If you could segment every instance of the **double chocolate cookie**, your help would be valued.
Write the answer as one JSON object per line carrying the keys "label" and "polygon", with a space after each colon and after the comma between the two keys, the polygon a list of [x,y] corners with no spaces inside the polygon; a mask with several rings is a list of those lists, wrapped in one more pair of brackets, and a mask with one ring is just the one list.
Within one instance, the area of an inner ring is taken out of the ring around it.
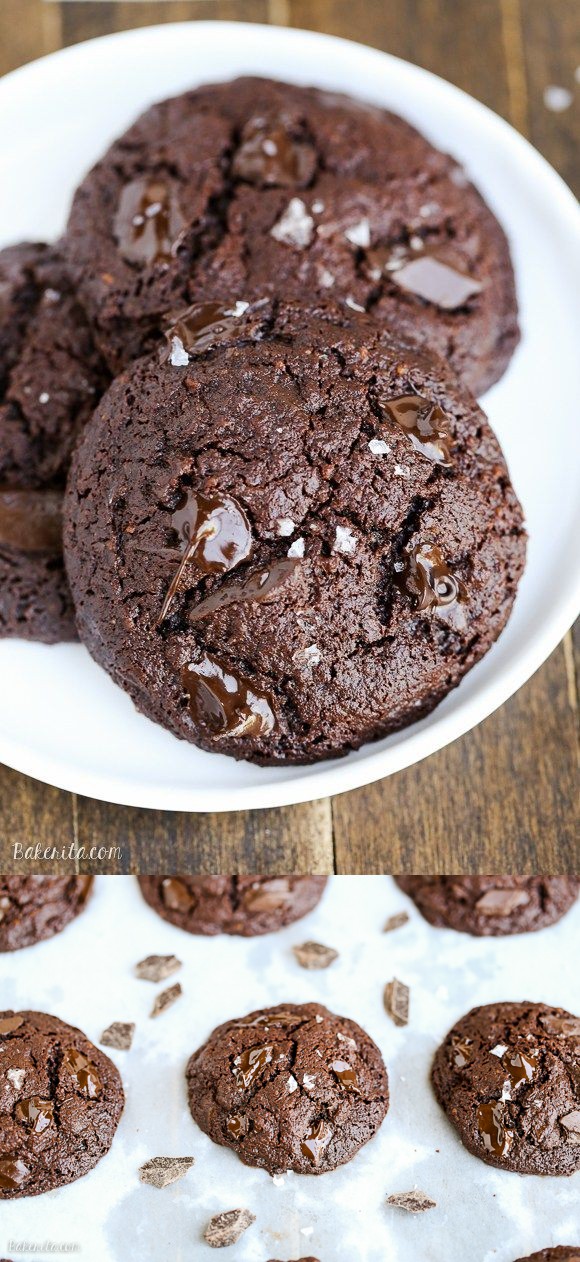
{"label": "double chocolate cookie", "polygon": [[412,876],[395,878],[399,887],[412,898],[422,914],[429,923],[438,927],[446,927],[476,936],[499,936],[529,932],[545,928],[559,920],[570,908],[578,896],[580,881],[573,877],[503,876]]}
{"label": "double chocolate cookie", "polygon": [[494,1004],[475,1008],[454,1026],[436,1053],[432,1073],[435,1094],[467,1149],[490,1165],[524,1174],[549,1175],[570,1175],[580,1168],[580,1019],[559,1008],[526,1002]]}
{"label": "double chocolate cookie", "polygon": [[190,1059],[187,1069],[189,1104],[194,1120],[213,1141],[233,1149],[245,1164],[266,1169],[272,1175],[291,1170],[304,1174],[322,1174],[348,1162],[379,1128],[387,1112],[389,1101],[387,1073],[378,1047],[357,1023],[332,1013],[317,1003],[280,1005],[222,1024]]}
{"label": "double chocolate cookie", "polygon": [[520,509],[497,441],[477,405],[442,362],[393,342],[369,318],[329,306],[308,310],[297,304],[260,304],[246,309],[196,308],[171,331],[167,352],[142,360],[118,378],[101,402],[75,452],[66,501],[65,549],[81,637],[93,655],[149,717],[204,748],[264,763],[307,762],[337,756],[426,715],[488,649],[506,624],[524,562],[525,542]]}
{"label": "double chocolate cookie", "polygon": [[580,1247],[566,1246],[558,1246],[545,1249],[535,1253],[525,1258],[517,1260],[517,1262],[575,1262],[576,1259],[580,1259]]}
{"label": "double chocolate cookie", "polygon": [[41,1194],[85,1176],[109,1150],[124,1106],[124,1094],[119,1073],[109,1058],[89,1041],[81,1031],[52,1016],[32,1011],[0,1012],[0,1200]]}
{"label": "double chocolate cookie", "polygon": [[404,120],[382,109],[332,93],[249,77],[196,89],[154,106],[115,142],[77,190],[67,229],[67,248],[101,346],[114,372],[158,339],[165,312],[201,299],[227,303],[274,296],[311,299],[326,296],[371,311],[374,317],[406,339],[418,340],[449,360],[473,391],[479,394],[501,376],[518,341],[517,308],[508,245],[497,220],[456,161],[436,149]]}
{"label": "double chocolate cookie", "polygon": [[23,244],[0,251],[0,636],[14,636],[51,642],[75,638],[73,610],[62,561],[62,493],[75,437],[90,414],[108,379],[58,248],[35,244]]}
{"label": "double chocolate cookie", "polygon": [[278,877],[226,876],[191,877],[187,876],[138,877],[145,900],[163,919],[193,934],[213,935],[223,933],[251,937],[279,930],[308,914],[320,901],[327,877],[291,875]]}
{"label": "double chocolate cookie", "polygon": [[94,878],[85,876],[54,877],[32,876],[0,876],[0,952],[13,951],[51,937],[60,931],[84,909]]}

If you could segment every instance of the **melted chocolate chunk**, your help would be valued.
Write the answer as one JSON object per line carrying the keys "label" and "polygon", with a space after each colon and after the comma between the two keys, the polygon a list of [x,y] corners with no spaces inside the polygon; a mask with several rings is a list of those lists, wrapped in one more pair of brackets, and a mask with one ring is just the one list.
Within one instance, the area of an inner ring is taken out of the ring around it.
{"label": "melted chocolate chunk", "polygon": [[466,588],[451,572],[439,547],[435,544],[425,541],[405,550],[402,561],[395,566],[395,582],[401,591],[412,597],[415,610],[422,611],[434,607],[444,607],[467,600]]}
{"label": "melted chocolate chunk", "polygon": [[[246,302],[237,302],[226,305],[215,302],[193,304],[183,311],[177,314],[172,325],[166,332],[166,337],[171,347],[176,338],[188,356],[202,353],[225,342],[229,342],[244,326],[244,322],[240,322],[248,307]],[[167,350],[163,357],[167,358]]]}
{"label": "melted chocolate chunk", "polygon": [[234,1140],[238,1140],[241,1136],[243,1132],[243,1125],[241,1117],[238,1115],[231,1115],[227,1121],[227,1130],[229,1134]]}
{"label": "melted chocolate chunk", "polygon": [[477,1124],[486,1149],[495,1156],[504,1156],[508,1151],[512,1142],[512,1137],[504,1123],[504,1108],[502,1103],[498,1101],[491,1101],[479,1105],[477,1112]]}
{"label": "melted chocolate chunk", "polygon": [[189,614],[190,621],[195,621],[234,604],[253,601],[263,601],[275,590],[285,583],[300,562],[300,558],[286,558],[273,562],[267,567],[251,575],[241,582],[225,584],[197,604]]}
{"label": "melted chocolate chunk", "polygon": [[0,487],[0,546],[7,546],[28,553],[46,552],[58,556],[62,551],[62,493],[55,491],[20,490]]}
{"label": "melted chocolate chunk", "polygon": [[497,916],[502,917],[511,915],[516,909],[528,905],[530,897],[526,890],[510,889],[491,889],[486,891],[476,903],[475,908],[476,912],[486,916]]}
{"label": "melted chocolate chunk", "polygon": [[63,1067],[67,1069],[75,1081],[79,1089],[91,1099],[95,1099],[100,1096],[102,1089],[101,1081],[95,1066],[85,1055],[71,1046],[65,1052],[63,1058]]}
{"label": "melted chocolate chunk", "polygon": [[532,1056],[530,1053],[514,1052],[505,1052],[502,1058],[502,1064],[507,1071],[511,1087],[515,1089],[523,1082],[527,1082],[531,1081],[538,1066],[537,1058]]}
{"label": "melted chocolate chunk", "polygon": [[348,1092],[359,1093],[359,1086],[358,1077],[355,1070],[346,1062],[341,1060],[337,1060],[330,1063],[330,1068],[337,1078],[341,1086]]}
{"label": "melted chocolate chunk", "polygon": [[8,1034],[13,1032],[23,1025],[23,1018],[19,1016],[3,1018],[0,1022],[0,1035]]}
{"label": "melted chocolate chunk", "polygon": [[179,206],[176,194],[163,180],[146,177],[140,177],[125,185],[122,190],[113,227],[113,232],[122,255],[128,262],[147,264],[170,261],[186,223]]}
{"label": "melted chocolate chunk", "polygon": [[29,1126],[34,1133],[38,1134],[44,1132],[54,1121],[54,1106],[52,1100],[45,1100],[36,1096],[17,1102],[15,1109],[15,1119]]}
{"label": "melted chocolate chunk", "polygon": [[0,1157],[0,1190],[11,1191],[15,1190],[22,1186],[31,1172],[22,1160],[7,1156],[5,1157]]}
{"label": "melted chocolate chunk", "polygon": [[400,288],[444,310],[454,311],[464,306],[469,299],[481,292],[482,286],[475,278],[458,270],[431,254],[424,253],[418,257],[412,258],[395,269],[389,269],[392,281]]}
{"label": "melted chocolate chunk", "polygon": [[182,912],[186,912],[190,911],[194,904],[194,898],[187,886],[183,882],[176,878],[164,878],[161,885],[162,898],[165,905],[172,910]]}
{"label": "melted chocolate chunk", "polygon": [[454,1041],[453,1048],[453,1062],[456,1068],[463,1068],[472,1063],[473,1056],[472,1047],[472,1040],[468,1038]]}
{"label": "melted chocolate chunk", "polygon": [[182,684],[190,698],[190,712],[195,722],[203,729],[209,730],[214,739],[227,735],[239,735],[258,736],[269,732],[275,727],[275,719],[269,697],[265,694],[254,691],[250,683],[241,677],[233,674],[225,665],[206,654],[200,663],[190,663],[182,669]]}
{"label": "melted chocolate chunk", "polygon": [[235,178],[257,186],[300,187],[306,185],[312,177],[316,166],[316,153],[314,147],[306,141],[293,139],[284,124],[284,119],[270,120],[260,117],[254,117],[247,122],[243,130],[241,143],[233,159],[232,171]]}
{"label": "melted chocolate chunk", "polygon": [[402,429],[415,449],[432,461],[444,466],[451,465],[451,438],[445,413],[437,404],[419,395],[410,394],[381,402],[381,407],[390,419]]}
{"label": "melted chocolate chunk", "polygon": [[233,569],[250,555],[253,545],[251,526],[243,508],[233,497],[216,495],[208,497],[187,487],[181,493],[177,506],[171,516],[171,523],[184,549],[182,559],[171,582],[162,607],[160,621],[166,618],[173,600],[180,587],[182,578],[189,564],[193,562],[200,571],[207,574],[223,573]]}
{"label": "melted chocolate chunk", "polygon": [[273,1045],[265,1045],[244,1050],[234,1061],[234,1073],[238,1081],[245,1088],[251,1086],[262,1071],[272,1061],[274,1049]]}
{"label": "melted chocolate chunk", "polygon": [[316,1166],[320,1164],[324,1151],[332,1139],[333,1133],[332,1129],[324,1119],[321,1119],[308,1129],[306,1136],[301,1142],[301,1150],[303,1155],[307,1158]]}

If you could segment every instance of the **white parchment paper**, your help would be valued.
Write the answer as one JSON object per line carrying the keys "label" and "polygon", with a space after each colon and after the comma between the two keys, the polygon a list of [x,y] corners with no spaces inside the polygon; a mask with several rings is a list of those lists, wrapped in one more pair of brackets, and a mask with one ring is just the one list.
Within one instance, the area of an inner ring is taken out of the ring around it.
{"label": "white parchment paper", "polygon": [[[33,1259],[58,1256],[54,1246],[84,1262],[186,1262],[219,1256],[230,1262],[263,1262],[314,1255],[324,1262],[508,1262],[535,1250],[559,1243],[580,1245],[580,1173],[568,1179],[525,1177],[492,1169],[466,1152],[431,1095],[428,1076],[433,1051],[452,1023],[474,1004],[503,1000],[537,999],[580,1011],[580,903],[557,925],[540,933],[501,939],[480,940],[430,927],[388,877],[333,877],[318,910],[286,930],[259,939],[193,937],[165,923],[144,902],[132,877],[99,877],[86,911],[55,939],[0,958],[0,1008],[44,1009],[81,1028],[95,1043],[111,1021],[136,1021],[137,1029],[131,1052],[108,1051],[121,1070],[128,1102],[111,1150],[90,1175],[67,1187],[39,1197],[0,1203],[0,1257]],[[212,1143],[194,1124],[187,1107],[184,1073],[187,1058],[219,1022],[274,1003],[315,1000],[360,1022],[380,1046],[390,1073],[391,1107],[379,1134],[345,1168],[316,1178],[290,1174],[275,1183],[266,1173],[242,1166],[235,1154]],[[236,1207],[250,1208],[257,1220],[236,1245],[218,1255],[203,1242],[203,1231],[212,1214]],[[138,1167],[158,1155],[195,1156],[195,1166],[180,1182],[161,1190],[139,1183]],[[394,975],[411,987],[411,1019],[407,1028],[396,1029],[382,1008],[382,988]],[[175,954],[184,962],[181,972],[158,986],[134,978],[134,963],[150,953]],[[328,971],[306,972],[297,965],[290,947],[311,938],[335,947],[341,955]],[[437,1201],[437,1208],[416,1216],[386,1205],[386,1196],[417,1187]],[[155,1021],[148,1016],[157,991],[180,979],[185,994]],[[387,915],[407,908],[411,923],[393,933],[381,932]]]}

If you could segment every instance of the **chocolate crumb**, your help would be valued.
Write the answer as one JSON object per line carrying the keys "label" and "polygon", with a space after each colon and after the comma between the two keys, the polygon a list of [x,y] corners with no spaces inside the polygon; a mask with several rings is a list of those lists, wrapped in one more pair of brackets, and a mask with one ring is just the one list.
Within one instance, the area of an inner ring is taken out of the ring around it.
{"label": "chocolate crumb", "polygon": [[152,955],[147,957],[138,963],[135,968],[135,973],[138,978],[148,980],[157,983],[164,980],[182,967],[182,962],[173,955],[164,956],[158,955]]}
{"label": "chocolate crumb", "polygon": [[387,1012],[397,1026],[401,1027],[407,1025],[409,1020],[410,990],[406,985],[395,978],[385,986],[384,995],[384,1005]]}
{"label": "chocolate crumb", "polygon": [[330,966],[338,957],[338,952],[332,948],[319,943],[309,941],[299,946],[294,946],[292,949],[296,959],[300,966],[306,969],[324,969]]}
{"label": "chocolate crumb", "polygon": [[119,1050],[129,1050],[132,1044],[135,1028],[135,1023],[114,1022],[104,1030],[100,1039],[100,1044]]}
{"label": "chocolate crumb", "polygon": [[422,1191],[416,1190],[393,1194],[387,1197],[387,1203],[411,1213],[419,1213],[430,1209],[436,1207],[436,1202]]}
{"label": "chocolate crumb", "polygon": [[408,923],[410,918],[407,912],[403,911],[390,916],[384,924],[383,932],[391,932],[403,926]]}
{"label": "chocolate crumb", "polygon": [[153,1018],[158,1016],[175,1002],[182,995],[182,986],[177,982],[176,984],[161,992],[156,997],[150,1015]]}
{"label": "chocolate crumb", "polygon": [[183,1177],[194,1164],[195,1159],[191,1157],[156,1157],[149,1160],[139,1168],[139,1176],[142,1182],[149,1184],[157,1188],[163,1188]]}
{"label": "chocolate crumb", "polygon": [[242,1235],[255,1221],[255,1215],[245,1209],[235,1209],[212,1216],[204,1233],[204,1238],[208,1245],[213,1248],[227,1247],[238,1242]]}

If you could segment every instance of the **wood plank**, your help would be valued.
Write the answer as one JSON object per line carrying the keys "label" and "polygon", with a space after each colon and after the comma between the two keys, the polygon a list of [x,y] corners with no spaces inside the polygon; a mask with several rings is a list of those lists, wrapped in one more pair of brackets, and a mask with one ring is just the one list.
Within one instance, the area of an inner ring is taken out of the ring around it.
{"label": "wood plank", "polygon": [[57,49],[61,46],[60,7],[56,4],[47,4],[42,0],[0,0],[0,76],[22,65]]}
{"label": "wood plank", "polygon": [[215,19],[266,22],[269,16],[268,0],[244,0],[241,4],[236,0],[162,0],[158,4],[147,0],[61,0],[60,8],[62,16],[63,44],[72,44],[104,34],[161,23],[191,20]]}
{"label": "wood plank", "polygon": [[[546,4],[543,0],[522,0],[521,8],[523,53],[528,84],[528,102],[529,134],[533,144],[546,156],[576,193],[580,193],[580,165],[578,159],[578,141],[580,122],[580,85],[575,80],[575,72],[580,62],[580,6],[576,0],[558,0],[557,5]],[[563,112],[555,112],[547,108],[544,99],[544,90],[551,85],[564,88],[572,94],[572,104]]]}
{"label": "wood plank", "polygon": [[[77,871],[76,860],[69,854],[75,843],[75,801],[74,796],[17,773],[0,764],[0,871],[4,874],[26,871],[48,874],[52,872]],[[25,861],[18,856],[28,848],[38,846],[44,851],[57,851],[53,860],[41,858]],[[68,858],[61,859],[63,850]]]}
{"label": "wood plank", "polygon": [[577,805],[577,768],[575,748],[576,715],[568,685],[562,645],[529,683],[494,715],[465,737],[422,763],[376,785],[334,799],[333,808],[337,872],[407,872],[427,873],[510,872],[573,873],[579,871]]}
{"label": "wood plank", "polygon": [[[78,843],[90,850],[91,846],[120,847],[123,855],[107,862],[106,871],[123,872],[210,874],[223,872],[241,874],[256,872],[267,874],[286,872],[327,874],[334,872],[330,802],[326,800],[277,810],[240,812],[235,814],[206,814],[198,815],[128,809],[82,798],[78,798]],[[80,871],[94,871],[94,865],[80,861]]]}

